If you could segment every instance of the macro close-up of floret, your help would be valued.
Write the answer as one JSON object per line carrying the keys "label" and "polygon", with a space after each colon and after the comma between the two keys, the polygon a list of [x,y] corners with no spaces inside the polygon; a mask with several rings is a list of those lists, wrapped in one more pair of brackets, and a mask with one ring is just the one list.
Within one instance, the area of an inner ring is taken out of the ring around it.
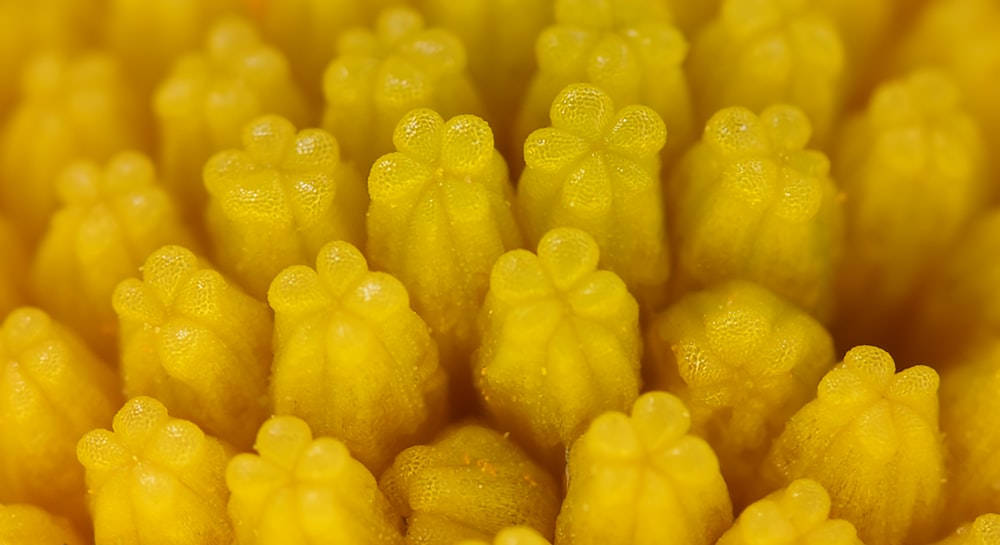
{"label": "macro close-up of floret", "polygon": [[0,545],[1000,545],[1000,99],[1000,0],[0,0]]}

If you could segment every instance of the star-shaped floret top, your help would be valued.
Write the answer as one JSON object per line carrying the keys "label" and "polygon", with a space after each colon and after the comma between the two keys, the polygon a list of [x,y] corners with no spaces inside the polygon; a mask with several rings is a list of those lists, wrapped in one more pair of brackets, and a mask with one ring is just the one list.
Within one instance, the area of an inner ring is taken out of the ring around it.
{"label": "star-shaped floret top", "polygon": [[342,442],[330,437],[314,437],[308,425],[300,419],[290,416],[275,416],[261,426],[254,447],[258,454],[240,453],[227,465],[226,480],[232,493],[228,507],[239,543],[283,543],[287,544],[348,543],[363,545],[403,545],[402,518],[393,508],[366,467],[353,458]]}
{"label": "star-shaped floret top", "polygon": [[392,151],[394,129],[401,118],[410,110],[422,107],[432,108],[445,117],[480,112],[482,108],[476,91],[467,73],[464,45],[456,35],[442,28],[425,28],[422,15],[408,6],[385,9],[377,19],[373,30],[361,28],[349,30],[341,38],[338,57],[326,68],[323,87],[327,106],[323,126],[332,132],[343,144],[347,157],[355,162],[364,171],[381,155]]}
{"label": "star-shaped floret top", "polygon": [[58,319],[74,327],[104,358],[115,359],[117,322],[111,303],[111,295],[118,282],[134,275],[148,254],[165,244],[178,244],[197,248],[194,238],[179,216],[173,201],[157,182],[152,162],[141,153],[122,152],[111,159],[103,168],[92,162],[80,162],[68,167],[59,179],[58,189],[65,206],[54,216],[32,265],[31,287],[38,301]]}
{"label": "star-shaped floret top", "polygon": [[24,67],[21,84],[23,99],[6,120],[0,140],[0,203],[28,241],[37,242],[59,204],[56,181],[64,168],[76,161],[87,159],[102,162],[124,149],[146,149],[150,135],[143,131],[138,97],[128,83],[127,76],[113,57],[104,54],[92,53],[73,56],[49,52],[34,58]]}
{"label": "star-shaped floret top", "polygon": [[842,519],[830,519],[831,500],[825,489],[817,482],[807,479],[799,479],[747,507],[733,525],[718,541],[716,545],[863,545],[857,536],[856,528],[849,522]]}
{"label": "star-shaped floret top", "polygon": [[824,323],[833,313],[833,283],[835,268],[841,253],[843,224],[840,193],[829,176],[830,161],[820,152],[805,148],[811,133],[811,124],[800,109],[790,106],[778,105],[767,108],[758,116],[743,107],[721,109],[707,122],[702,141],[691,148],[670,184],[667,201],[671,206],[669,217],[674,245],[678,254],[676,274],[678,286],[709,285],[731,278],[751,279],[805,309]]}
{"label": "star-shaped floret top", "polygon": [[521,237],[512,209],[513,194],[504,160],[495,149],[492,131],[485,121],[473,115],[460,115],[446,121],[431,109],[419,109],[409,112],[400,122],[393,136],[397,152],[383,156],[372,169],[369,179],[368,254],[376,266],[397,276],[412,294],[414,307],[432,328],[441,350],[442,362],[447,366],[460,395],[469,382],[467,361],[477,343],[475,320],[488,287],[490,269],[500,255],[521,245]]}
{"label": "star-shaped floret top", "polygon": [[793,104],[807,113],[813,124],[817,141],[827,143],[840,112],[845,73],[844,47],[839,33],[833,22],[814,6],[804,0],[724,0],[715,19],[706,25],[693,44],[689,65],[692,93],[695,98],[697,114],[701,120],[707,119],[720,109],[733,106],[742,106],[757,111],[776,103]]}
{"label": "star-shaped floret top", "polygon": [[310,115],[303,96],[291,77],[287,61],[280,51],[263,42],[250,22],[236,17],[220,19],[209,31],[203,51],[188,54],[177,61],[168,77],[158,86],[154,96],[154,109],[160,125],[160,158],[166,186],[185,206],[185,212],[192,222],[200,223],[207,196],[201,182],[202,167],[213,152],[239,146],[245,124],[265,113],[281,115],[298,124],[304,124]]}
{"label": "star-shaped floret top", "polygon": [[912,542],[913,537],[933,534],[939,521],[944,477],[943,453],[938,423],[938,374],[927,366],[915,366],[896,373],[893,359],[885,352],[872,346],[859,346],[848,351],[843,362],[829,371],[819,384],[816,399],[807,404],[789,420],[784,431],[775,441],[763,465],[762,482],[785,483],[798,478],[810,478],[822,484],[831,495],[833,516],[847,519],[855,525],[863,541],[891,545]]}
{"label": "star-shaped floret top", "polygon": [[285,267],[310,263],[320,248],[330,240],[343,240],[360,245],[364,239],[364,211],[368,207],[364,183],[353,167],[341,160],[339,142],[323,129],[305,129],[298,131],[285,117],[266,115],[249,122],[242,132],[243,148],[219,152],[211,158],[204,168],[205,186],[209,194],[208,227],[221,266],[241,282],[253,295],[263,298],[273,278]]}
{"label": "star-shaped floret top", "polygon": [[0,503],[31,503],[68,517],[82,529],[89,524],[83,497],[85,489],[82,469],[75,462],[75,446],[80,437],[91,429],[107,424],[120,402],[120,382],[113,369],[94,355],[72,332],[37,308],[21,307],[9,313],[0,328],[0,418],[4,430],[0,437]]}
{"label": "star-shaped floret top", "polygon": [[142,268],[142,279],[128,279],[119,284],[113,293],[112,304],[119,317],[121,358],[120,368],[127,396],[153,395],[178,416],[192,420],[214,435],[242,447],[250,445],[259,425],[266,417],[267,378],[271,362],[272,318],[266,305],[246,294],[205,263],[201,263],[192,251],[178,246],[165,246],[151,253]]}
{"label": "star-shaped floret top", "polygon": [[600,86],[618,104],[642,104],[655,110],[665,121],[672,137],[663,155],[669,162],[689,143],[692,136],[693,114],[682,65],[687,55],[687,43],[682,33],[670,24],[669,11],[664,2],[653,0],[556,0],[555,5],[555,23],[540,34],[536,43],[537,71],[519,113],[516,138],[521,141],[532,131],[544,126],[549,104],[562,88],[572,83],[585,82]]}
{"label": "star-shaped floret top", "polygon": [[661,189],[659,152],[668,136],[659,116],[649,107],[634,105],[617,109],[610,96],[600,88],[589,84],[574,84],[565,88],[552,103],[550,114],[552,126],[532,133],[524,144],[526,167],[518,187],[518,207],[529,240],[537,241],[550,229],[562,226],[581,228],[594,236],[601,248],[602,265],[620,275],[642,302],[652,306],[660,298],[669,274],[669,255]]}
{"label": "star-shaped floret top", "polygon": [[269,292],[269,301],[275,312],[275,356],[271,380],[271,401],[275,413],[299,416],[318,433],[339,438],[350,448],[353,455],[375,473],[382,471],[402,449],[425,439],[443,424],[447,410],[447,375],[439,364],[437,348],[424,321],[410,307],[406,288],[388,273],[370,271],[361,252],[346,242],[335,241],[320,249],[315,270],[305,266],[291,266],[276,277]]}
{"label": "star-shaped floret top", "polygon": [[567,494],[557,520],[556,541],[570,545],[625,543],[644,545],[663,543],[686,545],[713,543],[732,522],[732,511],[729,495],[716,458],[710,446],[701,439],[689,434],[690,418],[687,409],[679,399],[665,392],[651,392],[638,397],[629,415],[617,411],[607,412],[594,419],[587,430],[573,446],[569,454]]}
{"label": "star-shaped floret top", "polygon": [[232,543],[232,530],[226,509],[229,493],[225,481],[225,467],[232,455],[230,448],[204,432],[191,422],[170,417],[161,403],[150,397],[137,397],[128,401],[114,417],[111,430],[96,429],[83,436],[77,447],[77,455],[85,470],[96,541],[100,543],[125,543],[168,542],[180,545],[228,545]]}
{"label": "star-shaped floret top", "polygon": [[705,438],[718,453],[723,473],[733,492],[734,502],[741,508],[756,497],[747,496],[759,474],[759,465],[771,443],[782,431],[788,418],[814,397],[816,385],[835,362],[833,340],[826,330],[805,312],[756,284],[738,280],[724,283],[708,290],[690,293],[655,318],[648,330],[646,347],[649,356],[645,371],[651,380],[647,387],[672,391],[686,402],[691,411],[694,432]]}

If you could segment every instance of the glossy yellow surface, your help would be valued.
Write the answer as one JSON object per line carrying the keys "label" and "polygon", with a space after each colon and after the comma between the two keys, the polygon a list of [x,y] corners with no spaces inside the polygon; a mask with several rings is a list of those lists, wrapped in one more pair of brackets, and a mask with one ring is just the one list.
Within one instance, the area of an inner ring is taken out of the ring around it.
{"label": "glossy yellow surface", "polygon": [[752,280],[805,309],[824,323],[832,316],[834,276],[842,245],[842,210],[837,188],[829,176],[829,161],[823,153],[807,148],[812,126],[800,109],[781,105],[766,108],[759,116],[742,107],[720,109],[707,123],[702,140],[689,150],[667,193],[673,247],[676,252],[675,289],[685,291],[699,285],[710,285],[733,278]]}
{"label": "glossy yellow surface", "polygon": [[1000,515],[990,513],[981,515],[976,518],[974,522],[964,525],[959,528],[950,536],[941,541],[937,542],[936,545],[996,545],[1000,544]]}
{"label": "glossy yellow surface", "polygon": [[799,478],[810,478],[824,486],[831,496],[831,516],[848,520],[855,525],[862,540],[867,543],[890,545],[921,542],[935,531],[942,500],[945,477],[941,438],[938,426],[938,374],[927,366],[917,366],[895,373],[894,361],[887,353],[875,347],[861,346],[850,350],[839,365],[824,376],[817,390],[817,397],[788,420],[784,431],[774,443],[763,468],[764,479],[783,484]]}
{"label": "glossy yellow surface", "polygon": [[464,424],[445,431],[431,444],[411,447],[398,456],[390,469],[381,476],[379,484],[396,508],[406,519],[406,543],[412,545],[421,544],[454,543],[468,539],[491,541],[493,536],[508,526],[519,525],[530,527],[546,537],[551,537],[559,504],[558,488],[551,475],[538,466],[509,438],[491,429],[474,424]]}
{"label": "glossy yellow surface", "polygon": [[473,360],[473,375],[482,404],[503,431],[509,431],[550,467],[559,469],[565,462],[566,450],[585,429],[591,419],[608,410],[627,410],[638,394],[641,341],[638,323],[638,306],[620,278],[610,271],[597,270],[599,251],[595,240],[583,231],[569,228],[552,229],[539,243],[537,255],[525,250],[515,250],[500,257],[492,271],[489,291],[482,311],[483,341]]}
{"label": "glossy yellow surface", "polygon": [[489,285],[490,270],[500,254],[522,245],[520,235],[512,210],[513,195],[504,160],[494,148],[493,136],[488,124],[477,116],[464,115],[445,120],[432,110],[418,109],[410,112],[400,121],[393,137],[397,152],[381,157],[372,169],[368,185],[371,202],[368,213],[368,255],[375,267],[389,272],[401,280],[411,294],[414,308],[429,324],[440,347],[442,362],[449,371],[457,399],[468,398],[469,358],[477,345],[476,318]]}
{"label": "glossy yellow surface", "polygon": [[716,545],[863,545],[853,525],[845,520],[829,518],[831,502],[826,490],[816,482],[808,479],[799,479],[751,505],[744,510],[734,524],[719,540]]}
{"label": "glossy yellow surface", "polygon": [[141,149],[145,147],[148,128],[140,127],[139,99],[129,87],[117,59],[104,54],[92,53],[77,55],[48,53],[38,56],[26,65],[22,74],[20,88],[23,98],[5,120],[0,131],[0,203],[26,241],[33,244],[40,238],[58,205],[57,180],[62,170],[75,161],[86,159],[102,162],[124,149]]}
{"label": "glossy yellow surface", "polygon": [[269,420],[261,427],[254,447],[258,454],[243,453],[233,457],[226,470],[226,481],[232,493],[228,506],[239,545],[319,545],[323,544],[398,545],[403,544],[401,516],[395,512],[368,470],[351,456],[344,444],[330,437],[314,438],[308,425],[300,419],[289,416],[278,416]]}
{"label": "glossy yellow surface", "polygon": [[204,49],[199,52],[189,52],[177,59],[168,75],[157,87],[152,99],[159,132],[159,165],[163,172],[164,184],[183,207],[186,219],[196,225],[200,224],[207,196],[202,180],[202,171],[206,161],[216,152],[239,146],[246,123],[263,114],[277,114],[288,118],[297,126],[304,124],[310,116],[301,92],[291,77],[288,61],[280,51],[263,42],[249,21],[235,17],[226,17],[213,24],[204,39]]}
{"label": "glossy yellow surface", "polygon": [[940,261],[970,219],[983,208],[988,190],[983,139],[974,119],[962,104],[961,95],[952,78],[944,73],[924,70],[883,84],[875,92],[866,111],[847,120],[839,139],[838,152],[833,156],[834,175],[844,193],[850,196],[845,202],[846,251],[838,277],[840,323],[838,329],[845,342],[881,342],[879,332],[899,321],[902,308],[931,268]]}
{"label": "glossy yellow surface", "polygon": [[264,299],[272,279],[287,266],[311,264],[318,250],[330,240],[344,240],[359,246],[364,242],[364,212],[368,204],[364,183],[352,166],[340,161],[340,145],[332,135],[320,129],[306,129],[299,131],[285,118],[270,115],[253,119],[242,131],[243,149],[227,150],[214,155],[205,165],[204,179],[209,198],[207,225],[220,267],[235,278],[254,296]]}
{"label": "glossy yellow surface", "polygon": [[67,545],[82,545],[86,543],[67,521],[34,506],[22,504],[0,505],[0,542],[4,545],[34,545],[42,543],[47,543]]}
{"label": "glossy yellow surface", "polygon": [[701,30],[693,44],[688,65],[692,92],[698,119],[707,120],[720,108],[740,106],[759,111],[773,104],[785,103],[800,107],[811,121],[814,131],[813,138],[821,145],[828,142],[841,109],[845,72],[845,54],[842,39],[832,21],[807,0],[723,0],[716,16]]}
{"label": "glossy yellow surface", "polygon": [[617,108],[610,95],[592,84],[573,84],[562,90],[551,105],[551,127],[533,132],[524,143],[526,167],[518,186],[518,208],[529,242],[536,244],[546,232],[557,227],[575,227],[591,233],[601,249],[601,266],[618,273],[648,311],[662,301],[670,268],[658,154],[668,136],[662,120],[651,108],[634,105]]}
{"label": "glossy yellow surface", "polygon": [[507,528],[498,532],[492,541],[476,540],[464,540],[456,544],[458,545],[499,545],[550,545],[550,542],[535,530],[528,527],[519,526]]}
{"label": "glossy yellow surface", "polygon": [[323,126],[337,137],[344,149],[346,157],[355,163],[360,172],[367,172],[378,157],[392,151],[397,123],[410,110],[423,107],[432,108],[445,118],[463,114],[481,113],[482,105],[466,69],[465,47],[456,35],[442,28],[426,28],[422,15],[408,6],[385,9],[377,18],[373,29],[355,28],[344,33],[339,44],[339,55],[327,67],[322,81],[326,105]]}
{"label": "glossy yellow surface", "polygon": [[229,494],[225,480],[225,467],[232,455],[229,448],[188,421],[170,417],[161,403],[150,397],[137,397],[126,402],[113,419],[112,430],[96,429],[83,436],[77,447],[77,457],[85,469],[89,503],[93,515],[95,540],[99,544],[134,545],[230,545],[233,535],[226,509]]}
{"label": "glossy yellow surface", "polygon": [[32,503],[72,519],[81,529],[89,526],[84,505],[85,488],[83,471],[75,462],[75,444],[83,434],[96,427],[107,425],[120,402],[119,381],[111,367],[99,359],[70,331],[38,309],[24,307],[7,314],[0,331],[0,421],[4,430],[0,435],[0,503]]}
{"label": "glossy yellow surface", "polygon": [[296,416],[306,421],[317,435],[336,437],[346,445],[354,456],[375,473],[382,471],[402,449],[427,438],[445,422],[448,378],[438,361],[437,348],[424,321],[410,307],[406,288],[390,274],[369,271],[366,260],[357,249],[344,241],[328,243],[318,254],[315,270],[305,266],[291,266],[277,276],[267,297],[275,312],[274,359],[270,386],[272,407],[275,414]]}
{"label": "glossy yellow surface", "polygon": [[642,104],[655,110],[664,121],[671,136],[663,155],[668,162],[675,158],[693,138],[693,114],[687,79],[682,66],[688,54],[688,44],[683,34],[670,23],[669,10],[662,0],[554,0],[555,23],[537,36],[535,51],[538,67],[521,107],[514,136],[519,143],[533,131],[547,126],[549,106],[567,85],[584,82],[598,86],[610,95],[612,101],[620,106]]}
{"label": "glossy yellow surface", "polygon": [[111,299],[120,324],[120,371],[127,397],[143,395],[155,397],[176,417],[192,420],[210,434],[242,447],[249,446],[267,415],[267,378],[270,370],[272,318],[267,306],[228,282],[220,273],[203,263],[188,249],[177,246],[166,246],[153,252],[142,267],[142,279],[126,279],[117,286]]}
{"label": "glossy yellow surface", "polygon": [[670,391],[682,399],[690,410],[692,431],[709,441],[719,458],[722,472],[732,491],[734,502],[739,509],[755,498],[748,494],[759,477],[758,468],[771,443],[782,431],[788,418],[812,398],[821,377],[835,364],[832,338],[822,326],[801,310],[758,285],[744,281],[730,281],[708,290],[690,293],[655,318],[648,328],[646,342],[648,357],[644,371],[650,380],[646,388]]}
{"label": "glossy yellow surface", "polygon": [[594,419],[586,433],[572,447],[567,471],[568,489],[557,521],[556,542],[567,545],[597,545],[614,544],[651,545],[669,543],[676,545],[699,545],[714,542],[732,522],[732,511],[728,492],[712,449],[706,442],[688,433],[690,418],[687,409],[679,399],[665,392],[650,392],[638,398],[629,415],[618,412],[607,412]]}
{"label": "glossy yellow surface", "polygon": [[112,361],[116,351],[118,324],[111,302],[111,295],[118,282],[136,275],[147,255],[164,244],[193,245],[192,235],[180,218],[171,198],[158,184],[152,163],[143,154],[124,152],[113,157],[103,168],[92,162],[75,163],[65,170],[58,182],[58,190],[63,206],[54,217],[33,261],[30,281],[32,293],[42,307],[75,329],[100,353]]}
{"label": "glossy yellow surface", "polygon": [[1000,512],[1000,498],[996,492],[1000,479],[1000,435],[995,416],[1000,410],[1000,400],[996,394],[1000,384],[1000,345],[994,344],[971,355],[965,360],[944,372],[941,387],[941,425],[945,435],[945,445],[951,459],[962,460],[962,464],[953,466],[949,476],[947,510],[949,523],[955,526],[985,512]]}

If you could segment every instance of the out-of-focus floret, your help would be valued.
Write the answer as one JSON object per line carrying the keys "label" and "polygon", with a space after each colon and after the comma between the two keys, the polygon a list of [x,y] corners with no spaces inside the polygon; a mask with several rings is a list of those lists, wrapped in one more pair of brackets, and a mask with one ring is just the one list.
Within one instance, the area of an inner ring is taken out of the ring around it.
{"label": "out-of-focus floret", "polygon": [[193,225],[201,225],[207,194],[202,182],[202,172],[206,161],[217,151],[239,147],[246,123],[265,113],[284,116],[297,126],[306,125],[308,117],[308,109],[303,96],[291,77],[287,59],[276,49],[261,41],[256,29],[246,20],[232,17],[217,21],[208,31],[204,51],[187,53],[177,60],[167,78],[158,85],[152,98],[159,129],[159,166],[163,172],[164,184],[182,207],[186,219]]}
{"label": "out-of-focus floret", "polygon": [[34,259],[30,278],[32,293],[39,303],[55,317],[73,327],[101,355],[112,361],[117,349],[118,321],[111,303],[112,292],[119,282],[135,275],[145,259],[151,252],[166,244],[178,244],[194,248],[194,238],[180,218],[171,198],[157,183],[152,163],[143,154],[124,152],[115,156],[102,168],[91,162],[80,162],[68,167],[59,178],[58,188],[63,207],[54,217]]}
{"label": "out-of-focus floret", "polygon": [[707,122],[702,141],[690,149],[668,191],[668,216],[677,266],[674,272],[677,293],[735,278],[750,279],[806,310],[823,323],[830,319],[834,304],[834,275],[842,246],[842,209],[836,186],[828,175],[830,163],[825,155],[805,147],[811,133],[811,124],[800,109],[780,104],[766,109],[758,116],[743,107],[723,108]]}
{"label": "out-of-focus floret", "polygon": [[407,112],[419,108],[431,108],[445,118],[463,114],[478,114],[483,109],[477,92],[467,72],[465,48],[458,36],[442,28],[425,28],[423,18],[417,10],[407,7],[385,9],[378,17],[373,30],[363,28],[351,29],[342,35],[339,46],[339,56],[328,66],[324,75],[323,86],[326,103],[323,126],[335,135],[342,145],[348,159],[354,161],[360,171],[367,172],[378,157],[393,150],[394,135],[397,125]]}
{"label": "out-of-focus floret", "polygon": [[0,420],[3,430],[0,434],[0,503],[31,503],[68,517],[82,529],[89,527],[85,505],[84,473],[75,460],[76,442],[87,432],[96,427],[107,425],[120,402],[120,384],[112,368],[98,358],[70,331],[38,309],[24,307],[11,312],[0,329]]}

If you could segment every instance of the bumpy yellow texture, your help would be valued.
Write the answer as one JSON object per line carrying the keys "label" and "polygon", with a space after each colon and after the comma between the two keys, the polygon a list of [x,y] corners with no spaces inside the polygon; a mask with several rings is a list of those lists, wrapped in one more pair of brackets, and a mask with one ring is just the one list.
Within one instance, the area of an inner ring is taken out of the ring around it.
{"label": "bumpy yellow texture", "polygon": [[0,330],[0,421],[4,424],[0,437],[0,503],[31,503],[69,517],[83,529],[88,526],[84,502],[84,478],[82,470],[75,462],[75,446],[78,439],[91,429],[107,424],[120,401],[119,382],[112,369],[94,355],[76,336],[38,309],[21,307],[7,315]]}
{"label": "bumpy yellow texture", "polygon": [[115,58],[97,53],[76,55],[49,53],[37,57],[25,67],[21,77],[22,100],[6,120],[0,133],[0,203],[27,242],[34,243],[40,238],[58,205],[56,180],[63,169],[74,161],[88,159],[102,162],[124,149],[142,149],[147,145],[138,110],[138,99],[128,85]]}
{"label": "bumpy yellow texture", "polygon": [[699,545],[713,543],[732,522],[732,510],[726,485],[711,447],[701,439],[688,434],[690,419],[687,409],[679,399],[665,392],[651,392],[639,397],[631,411],[631,416],[618,412],[607,412],[594,419],[587,431],[572,447],[567,471],[568,487],[557,522],[556,541],[562,545],[601,545],[614,544],[653,545],[667,543],[678,545]]}
{"label": "bumpy yellow texture", "polygon": [[[469,73],[481,95],[496,137],[497,146],[506,157],[517,157],[524,138],[519,140],[512,137],[515,116],[536,67],[535,55],[535,37],[553,21],[553,0],[421,0],[420,4],[430,24],[448,29],[461,39],[466,49]],[[511,164],[512,169],[520,169],[520,164]]]}
{"label": "bumpy yellow texture", "polygon": [[242,132],[243,149],[227,150],[214,155],[204,167],[204,182],[210,197],[207,215],[207,225],[220,267],[235,278],[253,295],[263,299],[271,282],[280,271],[289,266],[310,264],[322,245],[332,240],[344,240],[356,245],[364,243],[364,217],[367,201],[364,183],[353,167],[341,161],[339,144],[332,135],[320,129],[305,129],[298,132],[287,119],[270,115],[257,118],[246,125]]}
{"label": "bumpy yellow texture", "polygon": [[809,479],[799,479],[791,483],[785,488],[775,492],[747,507],[731,527],[718,541],[716,545],[864,545],[857,537],[857,531],[850,522],[840,519],[829,519],[831,503],[830,498],[823,486]]}
{"label": "bumpy yellow texture", "polygon": [[831,515],[852,522],[865,543],[892,545],[918,542],[935,532],[942,499],[942,487],[945,477],[940,433],[938,429],[938,375],[929,367],[915,366],[895,374],[894,362],[886,352],[872,346],[859,346],[848,351],[842,363],[826,374],[817,389],[817,397],[788,420],[784,431],[774,443],[764,465],[763,482],[784,484],[799,478],[810,478],[822,484],[830,494],[832,502]]}
{"label": "bumpy yellow texture", "polygon": [[491,429],[474,424],[464,424],[445,431],[431,444],[412,447],[403,451],[380,479],[380,487],[407,521],[406,544],[451,544],[468,539],[491,541],[493,536],[508,526],[519,525],[530,527],[545,537],[551,538],[559,503],[558,488],[550,474],[537,465],[510,439]]}
{"label": "bumpy yellow texture", "polygon": [[9,221],[0,215],[0,316],[5,316],[12,310],[24,302],[27,271],[28,256],[20,238]]}
{"label": "bumpy yellow texture", "polygon": [[944,372],[942,377],[941,400],[942,404],[941,423],[950,460],[962,461],[951,464],[948,485],[947,520],[953,525],[965,522],[984,512],[1000,512],[1000,498],[996,492],[1000,482],[1000,432],[995,417],[1000,413],[1000,400],[996,397],[1000,387],[1000,344],[994,344],[971,355],[966,360]]}
{"label": "bumpy yellow texture", "polygon": [[176,416],[194,421],[207,432],[241,447],[249,447],[267,413],[267,382],[271,361],[272,317],[266,305],[244,293],[212,268],[199,263],[194,253],[180,246],[167,246],[152,252],[142,268],[142,279],[127,279],[116,287],[111,300],[120,324],[120,371],[127,396],[149,395],[160,401]]}
{"label": "bumpy yellow texture", "polygon": [[110,296],[118,282],[135,275],[147,255],[164,244],[194,245],[192,236],[178,215],[172,200],[156,181],[152,163],[143,155],[133,152],[123,152],[113,157],[103,168],[91,162],[76,163],[67,168],[59,178],[58,189],[64,207],[56,213],[34,259],[31,275],[31,288],[34,296],[44,308],[79,332],[92,347],[112,361],[116,350],[118,327]]}
{"label": "bumpy yellow texture", "polygon": [[30,545],[45,544],[82,545],[86,543],[67,521],[31,505],[13,504],[15,505],[0,505],[0,542],[4,545]]}
{"label": "bumpy yellow texture", "polygon": [[77,445],[77,455],[86,472],[87,493],[93,518],[95,543],[123,545],[231,545],[233,536],[226,509],[229,493],[225,481],[225,467],[232,454],[229,448],[211,436],[206,436],[194,423],[170,417],[162,403],[148,397],[137,397],[126,402],[113,419],[112,430],[96,429],[86,434]]}
{"label": "bumpy yellow texture", "polygon": [[243,453],[233,458],[227,468],[226,481],[232,493],[228,506],[239,545],[402,545],[402,519],[379,489],[375,479],[363,465],[354,459],[342,443],[330,437],[314,438],[308,425],[300,419],[289,416],[277,416],[267,421],[260,429],[255,446],[258,455]]}
{"label": "bumpy yellow texture", "polygon": [[344,442],[354,456],[375,473],[382,471],[403,448],[427,439],[444,423],[447,410],[447,376],[439,364],[436,346],[424,321],[410,307],[406,287],[387,273],[369,271],[366,260],[356,248],[339,240],[323,247],[316,259],[316,269],[296,265],[280,273],[269,290],[268,300],[275,311],[274,360],[271,379],[271,397],[273,412],[303,418],[318,435],[335,437]]}
{"label": "bumpy yellow texture", "polygon": [[849,198],[845,201],[846,251],[838,277],[838,301],[842,342],[882,340],[870,337],[898,320],[902,305],[907,302],[929,269],[940,260],[971,217],[983,207],[988,190],[985,169],[984,143],[975,121],[961,104],[961,96],[951,77],[943,73],[925,70],[882,84],[873,95],[867,111],[846,121],[833,162],[835,178]]}
{"label": "bumpy yellow texture", "polygon": [[419,12],[407,7],[385,9],[378,17],[372,30],[361,28],[351,29],[342,35],[339,45],[339,56],[329,64],[324,74],[323,85],[326,108],[322,125],[339,139],[348,159],[354,161],[360,171],[367,172],[376,159],[383,154],[391,152],[397,123],[410,110],[423,107],[432,108],[445,118],[461,114],[479,114],[482,106],[466,69],[466,55],[461,39],[443,28],[426,28]]}
{"label": "bumpy yellow texture", "polygon": [[538,68],[518,113],[516,143],[522,142],[532,131],[546,126],[550,104],[566,85],[581,82],[591,83],[604,89],[615,103],[621,105],[641,104],[650,107],[662,117],[671,136],[663,155],[668,164],[689,144],[693,136],[693,114],[687,81],[682,65],[687,56],[688,46],[683,34],[669,23],[669,10],[662,0],[554,0],[555,24],[538,35],[535,49]]}
{"label": "bumpy yellow texture", "polygon": [[550,545],[550,542],[535,530],[524,526],[506,528],[497,533],[492,541],[474,540],[464,540],[456,544],[458,545],[498,545]]}
{"label": "bumpy yellow texture", "polygon": [[239,146],[246,123],[265,113],[285,116],[298,126],[305,124],[309,116],[304,98],[291,77],[287,60],[279,51],[261,41],[255,28],[246,20],[233,17],[223,19],[214,24],[206,35],[204,51],[188,53],[176,60],[170,73],[158,86],[153,97],[153,106],[159,130],[159,166],[163,170],[164,184],[184,208],[185,218],[194,225],[200,224],[207,196],[202,183],[202,170],[206,161],[214,152]]}
{"label": "bumpy yellow texture", "polygon": [[1000,515],[990,513],[978,516],[974,522],[964,525],[956,530],[952,535],[945,539],[936,543],[935,545],[996,545],[1000,544]]}
{"label": "bumpy yellow texture", "polygon": [[447,121],[432,110],[417,108],[401,119],[393,137],[397,152],[382,157],[372,168],[368,186],[371,202],[368,214],[368,253],[374,266],[398,277],[410,292],[415,310],[428,322],[440,347],[442,361],[452,376],[453,388],[467,389],[469,357],[477,345],[476,318],[488,287],[491,267],[501,254],[521,245],[520,234],[512,212],[513,193],[503,159],[494,148],[493,136],[488,124],[480,118],[470,115],[457,116]]}
{"label": "bumpy yellow texture", "polygon": [[842,213],[836,186],[828,175],[830,163],[824,154],[805,147],[811,135],[811,124],[800,109],[780,104],[766,109],[758,116],[741,106],[720,110],[707,122],[702,140],[689,150],[668,191],[668,215],[677,267],[674,273],[678,289],[685,291],[696,285],[709,285],[733,278],[752,280],[800,306],[825,323],[832,315],[834,270],[841,251]]}
{"label": "bumpy yellow texture", "polygon": [[816,387],[823,375],[834,363],[833,341],[824,328],[800,309],[784,301],[760,286],[744,281],[731,281],[704,291],[690,293],[657,317],[648,328],[646,347],[649,352],[645,371],[650,380],[649,389],[668,390],[680,397],[690,410],[693,432],[704,438],[713,446],[736,505],[741,508],[752,499],[753,483],[759,478],[758,467],[771,443],[781,432],[788,418],[814,396]]}
{"label": "bumpy yellow texture", "polygon": [[587,231],[596,239],[601,249],[601,266],[618,273],[648,311],[663,300],[670,267],[658,153],[667,137],[662,119],[649,107],[633,105],[617,109],[611,96],[598,87],[587,84],[573,84],[562,90],[552,103],[550,114],[552,126],[532,133],[524,143],[526,167],[518,186],[518,203],[521,219],[530,242],[537,243],[548,230],[557,227],[574,227]]}
{"label": "bumpy yellow texture", "polygon": [[503,431],[508,431],[554,469],[563,466],[567,449],[584,430],[591,419],[608,410],[627,410],[638,395],[641,340],[638,325],[638,306],[620,278],[610,271],[598,270],[599,250],[593,238],[581,230],[567,228],[553,229],[539,242],[537,255],[525,250],[515,250],[500,257],[493,268],[489,291],[482,312],[482,344],[473,361],[473,374],[482,403]]}
{"label": "bumpy yellow texture", "polygon": [[821,144],[828,141],[840,111],[844,71],[844,52],[841,38],[832,22],[806,0],[724,0],[716,17],[704,27],[693,44],[689,63],[691,87],[699,120],[706,120],[719,109],[732,106],[741,106],[757,111],[776,103],[788,103],[801,108],[812,122],[816,140]]}

